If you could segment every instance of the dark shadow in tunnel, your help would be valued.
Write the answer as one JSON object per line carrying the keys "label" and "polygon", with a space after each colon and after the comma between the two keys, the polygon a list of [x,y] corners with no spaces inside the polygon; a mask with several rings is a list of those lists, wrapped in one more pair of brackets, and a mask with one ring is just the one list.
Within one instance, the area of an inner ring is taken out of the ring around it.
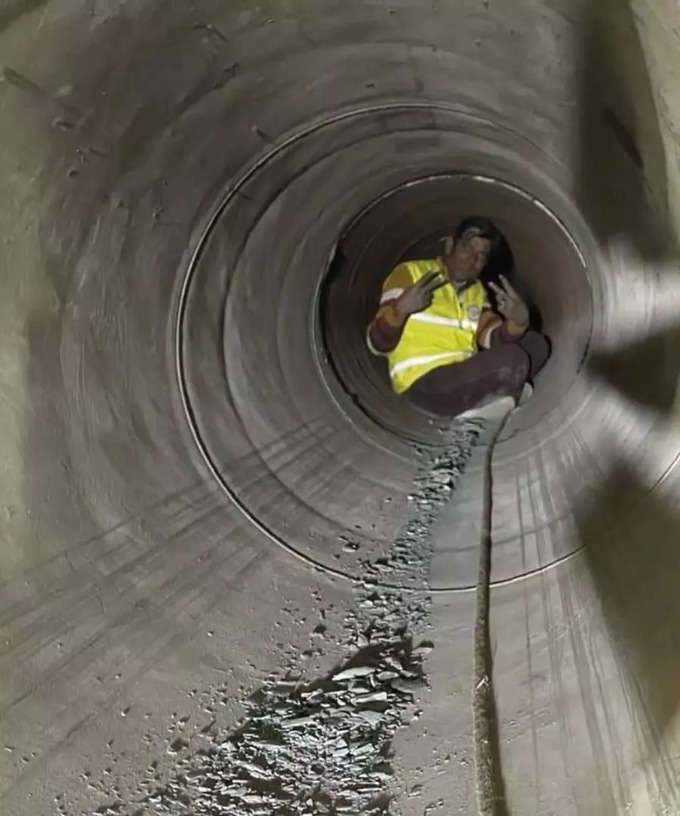
{"label": "dark shadow in tunnel", "polygon": [[[665,791],[678,791],[671,761],[664,753],[662,735],[677,711],[680,696],[680,595],[676,586],[680,560],[680,514],[646,485],[621,453],[616,465],[604,472],[595,492],[576,500],[574,513],[580,537],[627,690],[650,738],[644,752],[659,759]],[[589,5],[583,48],[579,128],[580,154],[575,163],[577,200],[599,244],[605,249],[623,234],[644,261],[661,262],[677,251],[668,209],[666,161],[652,87],[634,16],[628,2],[605,0]],[[654,410],[662,417],[671,414],[680,369],[674,352],[680,339],[680,325],[657,332],[609,351],[591,350],[585,366],[585,375],[603,383],[641,409]]]}
{"label": "dark shadow in tunnel", "polygon": [[[603,473],[595,491],[574,501],[576,524],[623,681],[625,691],[638,718],[639,730],[645,741],[643,753],[656,763],[663,777],[659,790],[679,801],[680,791],[663,736],[676,715],[680,701],[680,596],[676,579],[680,571],[680,513],[635,471],[635,454],[622,452],[615,464]],[[623,345],[612,351],[591,353],[585,367],[585,375],[602,383],[640,409],[657,413],[659,418],[670,417],[674,405],[680,367],[676,350],[680,348],[680,324]]]}
{"label": "dark shadow in tunnel", "polygon": [[[680,515],[642,482],[632,467],[621,460],[599,483],[596,494],[579,503],[575,512],[579,532],[615,649],[627,671],[630,690],[653,738],[649,750],[658,756],[665,773],[667,790],[673,790],[676,784],[670,761],[663,754],[661,737],[674,716],[680,701],[680,595],[676,589],[680,560]],[[577,196],[583,212],[601,246],[606,247],[618,236],[625,235],[643,259],[659,262],[677,250],[667,205],[666,159],[649,74],[630,3],[604,0],[591,5],[585,38],[581,85],[580,156],[578,161]],[[636,405],[668,416],[675,400],[679,367],[670,352],[680,342],[680,325],[606,352],[592,351],[586,364],[586,375],[604,383]]]}
{"label": "dark shadow in tunnel", "polygon": [[678,378],[678,368],[668,350],[680,348],[680,324],[674,328],[654,333],[619,348],[614,352],[595,351],[591,353],[586,365],[586,371],[592,378],[602,381],[622,394],[628,399],[638,405],[656,410],[665,416],[670,412],[674,404]]}
{"label": "dark shadow in tunnel", "polygon": [[634,244],[641,256],[650,260],[660,260],[674,245],[668,203],[666,160],[650,78],[634,17],[628,2],[617,0],[600,0],[590,4],[583,43],[580,98],[575,103],[579,112],[579,155],[574,163],[576,196],[583,213],[600,245],[605,246],[618,235],[626,235]]}
{"label": "dark shadow in tunnel", "polygon": [[680,596],[677,579],[680,572],[680,513],[648,489],[629,465],[620,461],[598,485],[597,492],[579,503],[575,514],[591,575],[596,587],[618,665],[624,669],[624,687],[640,720],[640,733],[646,734],[645,754],[657,759],[663,775],[662,785],[665,791],[679,793],[672,760],[663,748],[662,735],[676,713],[680,699]]}
{"label": "dark shadow in tunnel", "polygon": [[[680,596],[677,585],[680,563],[680,514],[646,484],[622,451],[617,463],[604,473],[593,493],[576,498],[574,508],[576,523],[625,689],[644,741],[641,751],[659,769],[659,790],[677,802],[678,789],[673,764],[662,739],[680,704]],[[600,245],[605,249],[624,234],[642,259],[657,263],[675,254],[676,247],[667,206],[666,162],[649,75],[630,4],[605,0],[592,5],[584,44],[577,196],[583,213]],[[585,365],[584,375],[611,388],[639,408],[667,417],[673,409],[680,368],[673,349],[679,348],[680,324],[607,351],[591,350]]]}

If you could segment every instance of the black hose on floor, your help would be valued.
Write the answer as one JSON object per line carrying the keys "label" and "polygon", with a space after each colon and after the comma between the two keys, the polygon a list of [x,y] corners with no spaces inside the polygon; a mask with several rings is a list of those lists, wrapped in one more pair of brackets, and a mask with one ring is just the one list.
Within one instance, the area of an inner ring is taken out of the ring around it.
{"label": "black hose on floor", "polygon": [[491,566],[493,490],[492,462],[496,445],[510,415],[509,410],[502,418],[488,441],[484,465],[482,497],[482,525],[480,543],[479,569],[476,593],[476,612],[474,633],[473,682],[472,698],[474,755],[475,760],[478,816],[504,816],[508,813],[500,762],[495,700],[493,689],[489,615]]}

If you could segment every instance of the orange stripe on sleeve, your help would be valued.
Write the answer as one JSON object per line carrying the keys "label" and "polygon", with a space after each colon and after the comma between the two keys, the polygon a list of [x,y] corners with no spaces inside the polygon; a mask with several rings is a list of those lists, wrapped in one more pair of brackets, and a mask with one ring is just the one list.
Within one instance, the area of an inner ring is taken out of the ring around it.
{"label": "orange stripe on sleeve", "polygon": [[476,335],[477,344],[479,348],[488,349],[490,346],[490,337],[494,330],[501,326],[503,322],[502,318],[489,309],[485,309],[482,313],[479,320]]}

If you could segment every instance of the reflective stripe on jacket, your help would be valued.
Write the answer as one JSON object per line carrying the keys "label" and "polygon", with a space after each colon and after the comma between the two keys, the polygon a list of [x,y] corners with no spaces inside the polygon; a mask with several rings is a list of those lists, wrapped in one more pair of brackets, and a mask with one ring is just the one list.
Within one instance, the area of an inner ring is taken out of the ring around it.
{"label": "reflective stripe on jacket", "polygon": [[[444,285],[434,291],[431,305],[426,309],[409,317],[406,322],[399,343],[387,355],[393,389],[398,393],[402,393],[427,372],[439,366],[464,360],[478,352],[476,334],[481,313],[488,306],[485,288],[477,280],[458,293],[451,284]],[[435,270],[447,274],[441,258],[400,263],[384,283],[381,304],[399,297],[409,282],[415,283],[429,271]],[[395,280],[406,285],[395,286]]]}

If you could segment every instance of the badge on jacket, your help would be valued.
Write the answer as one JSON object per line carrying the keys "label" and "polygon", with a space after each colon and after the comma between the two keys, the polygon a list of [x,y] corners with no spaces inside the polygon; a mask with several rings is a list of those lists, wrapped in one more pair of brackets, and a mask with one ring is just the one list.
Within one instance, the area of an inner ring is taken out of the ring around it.
{"label": "badge on jacket", "polygon": [[479,306],[475,305],[470,305],[467,309],[467,314],[469,319],[475,321],[479,319],[481,315],[481,310]]}

